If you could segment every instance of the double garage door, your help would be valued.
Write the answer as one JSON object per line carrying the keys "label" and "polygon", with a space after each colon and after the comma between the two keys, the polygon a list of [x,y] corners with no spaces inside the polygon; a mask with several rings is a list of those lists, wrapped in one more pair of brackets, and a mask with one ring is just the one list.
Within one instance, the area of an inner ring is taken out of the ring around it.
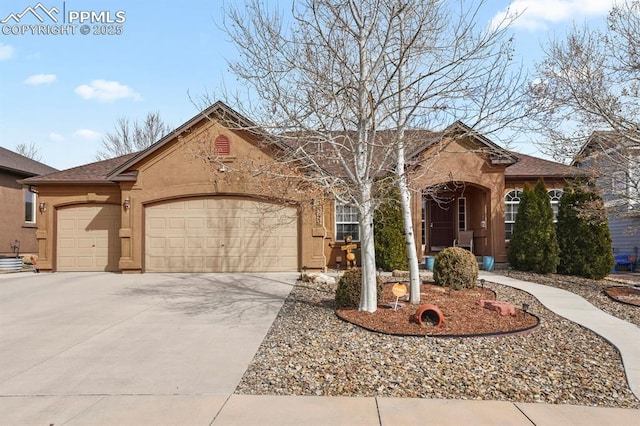
{"label": "double garage door", "polygon": [[297,208],[279,206],[245,199],[227,198],[199,198],[152,205],[145,208],[145,272],[248,272],[297,271],[298,265]]}

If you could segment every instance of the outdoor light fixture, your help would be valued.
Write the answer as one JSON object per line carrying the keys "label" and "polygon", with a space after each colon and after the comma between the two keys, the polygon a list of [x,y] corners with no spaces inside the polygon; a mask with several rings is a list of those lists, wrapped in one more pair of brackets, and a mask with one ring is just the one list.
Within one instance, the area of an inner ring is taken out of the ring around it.
{"label": "outdoor light fixture", "polygon": [[123,207],[127,212],[130,208],[130,201],[129,197],[126,197],[123,203]]}
{"label": "outdoor light fixture", "polygon": [[529,304],[527,303],[522,303],[522,308],[525,314],[526,312],[527,314],[528,307],[529,309]]}
{"label": "outdoor light fixture", "polygon": [[46,206],[45,202],[40,202],[39,205],[39,210],[42,214],[43,213],[46,211]]}
{"label": "outdoor light fixture", "polygon": [[485,279],[483,278],[484,279],[480,279],[481,287],[483,289],[484,289]]}
{"label": "outdoor light fixture", "polygon": [[382,268],[377,268],[377,275],[380,276],[382,274],[383,270]]}

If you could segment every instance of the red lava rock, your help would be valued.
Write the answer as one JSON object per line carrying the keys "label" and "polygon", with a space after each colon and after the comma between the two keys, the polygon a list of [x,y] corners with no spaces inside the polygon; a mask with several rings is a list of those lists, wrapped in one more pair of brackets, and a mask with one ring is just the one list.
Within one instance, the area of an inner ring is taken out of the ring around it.
{"label": "red lava rock", "polygon": [[480,300],[480,306],[488,309],[498,311],[502,316],[510,315],[514,315],[516,314],[514,305],[509,302],[490,300]]}

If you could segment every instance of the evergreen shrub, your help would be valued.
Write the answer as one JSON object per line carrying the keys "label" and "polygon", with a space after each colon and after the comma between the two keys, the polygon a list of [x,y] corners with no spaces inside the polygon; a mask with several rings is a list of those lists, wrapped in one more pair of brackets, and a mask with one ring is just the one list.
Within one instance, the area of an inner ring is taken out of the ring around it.
{"label": "evergreen shrub", "polygon": [[450,247],[441,251],[435,256],[434,263],[433,277],[436,284],[458,290],[466,288],[472,288],[476,285],[479,269],[477,261],[474,255],[469,251],[460,247]]}

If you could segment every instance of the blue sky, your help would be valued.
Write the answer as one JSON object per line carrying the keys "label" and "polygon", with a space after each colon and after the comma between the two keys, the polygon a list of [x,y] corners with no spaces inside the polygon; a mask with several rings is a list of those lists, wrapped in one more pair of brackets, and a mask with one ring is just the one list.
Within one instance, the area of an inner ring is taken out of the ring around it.
{"label": "blue sky", "polygon": [[[123,0],[40,0],[41,8],[36,8],[39,2],[16,0],[0,4],[0,28],[0,146],[13,150],[20,143],[37,145],[42,161],[60,170],[94,161],[104,135],[112,130],[119,117],[143,120],[148,112],[159,111],[163,119],[173,127],[179,126],[198,112],[189,95],[197,98],[222,86],[235,84],[235,78],[228,73],[225,59],[236,53],[216,24],[221,21],[221,1],[183,0],[176,2],[134,2]],[[513,28],[517,49],[517,58],[530,65],[541,56],[540,46],[551,37],[562,35],[573,22],[600,25],[614,0],[488,0],[481,17],[487,24],[506,10],[507,6],[524,12]],[[74,18],[75,34],[46,35],[12,34],[23,31],[22,25],[41,24],[30,11],[21,18],[17,16],[30,6],[38,11],[45,24],[55,23],[42,12],[46,10],[59,19],[55,25],[69,25],[61,19]],[[95,12],[94,17],[117,22],[100,27],[85,20],[91,32],[102,28],[123,33],[108,35],[80,34],[79,11]],[[536,154],[535,146],[523,139],[513,146],[517,151]]]}

